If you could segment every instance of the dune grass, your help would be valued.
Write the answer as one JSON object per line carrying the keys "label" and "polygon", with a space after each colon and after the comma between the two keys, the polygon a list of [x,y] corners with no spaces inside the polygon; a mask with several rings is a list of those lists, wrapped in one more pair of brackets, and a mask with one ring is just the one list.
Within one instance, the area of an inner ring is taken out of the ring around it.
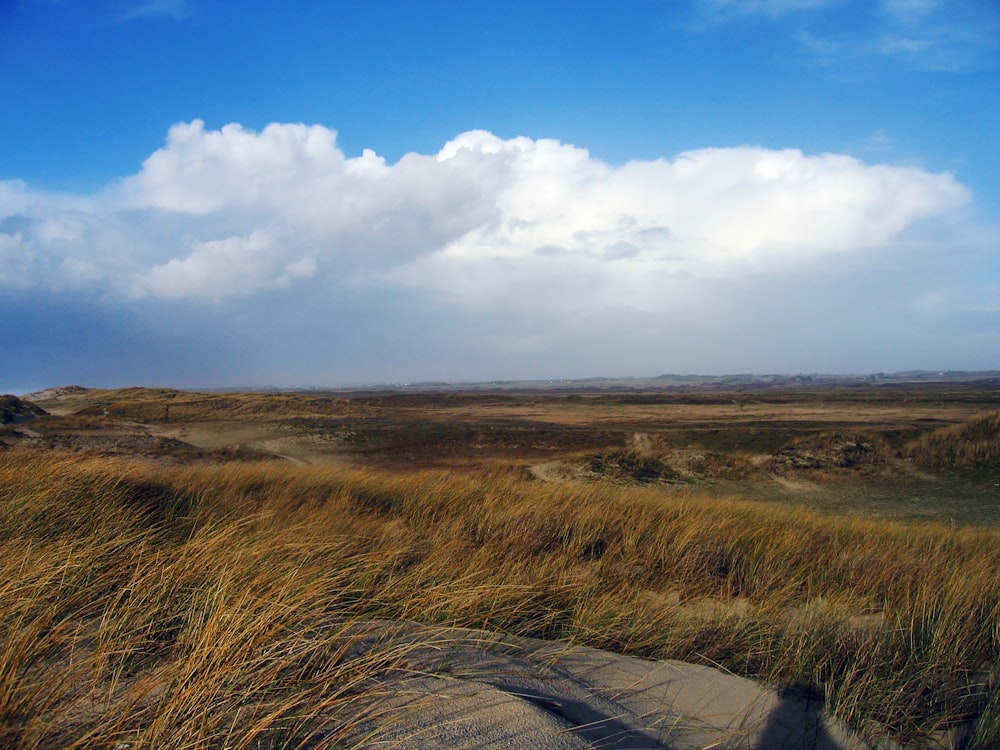
{"label": "dune grass", "polygon": [[968,469],[1000,464],[1000,410],[978,415],[961,423],[925,433],[906,447],[905,454],[921,466],[933,469]]}
{"label": "dune grass", "polygon": [[375,412],[373,408],[339,398],[298,394],[254,393],[200,393],[161,388],[148,388],[134,387],[106,391],[88,390],[74,398],[82,406],[75,413],[86,416],[104,416],[141,422],[185,422],[216,419],[238,420],[282,419],[305,416],[318,417],[368,415]]}
{"label": "dune grass", "polygon": [[774,684],[809,685],[824,695],[830,708],[855,727],[915,744],[931,733],[962,725],[972,749],[1000,745],[1000,700],[996,687],[1000,640],[1000,531],[842,518],[755,503],[669,496],[649,488],[556,485],[530,481],[517,471],[393,473],[266,464],[176,467],[11,449],[0,456],[0,746],[19,748],[94,747],[333,747],[368,720],[380,721],[377,697],[386,673],[405,664],[405,652],[389,643],[359,652],[352,648],[360,621],[381,619],[479,627],[535,637],[561,639],[634,655],[714,664]]}

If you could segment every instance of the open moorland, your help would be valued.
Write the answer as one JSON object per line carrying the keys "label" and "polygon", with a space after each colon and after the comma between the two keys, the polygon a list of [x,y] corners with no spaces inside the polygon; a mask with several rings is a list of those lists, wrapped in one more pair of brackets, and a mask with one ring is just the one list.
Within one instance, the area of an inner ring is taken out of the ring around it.
{"label": "open moorland", "polygon": [[470,701],[469,675],[507,702],[526,697],[557,744],[507,738],[496,747],[778,747],[799,740],[725,723],[695,732],[668,709],[589,677],[629,717],[544,691],[558,666],[622,654],[614,669],[651,680],[651,665],[673,660],[752,679],[772,701],[787,694],[824,707],[827,747],[869,746],[996,748],[1000,739],[1000,381],[975,382],[663,385],[639,389],[606,387],[407,389],[356,392],[198,393],[142,388],[108,390],[62,387],[0,402],[0,746],[23,748],[482,747],[484,734],[462,735],[432,700]]}

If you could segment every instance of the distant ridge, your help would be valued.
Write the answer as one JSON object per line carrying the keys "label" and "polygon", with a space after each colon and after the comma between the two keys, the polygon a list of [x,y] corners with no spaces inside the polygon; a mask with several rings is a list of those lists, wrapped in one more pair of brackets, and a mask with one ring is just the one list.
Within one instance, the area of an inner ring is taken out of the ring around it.
{"label": "distant ridge", "polygon": [[54,387],[23,395],[22,398],[33,402],[38,401],[56,400],[70,396],[75,396],[84,394],[91,389],[75,385],[66,385],[68,386]]}
{"label": "distant ridge", "polygon": [[572,389],[605,390],[662,389],[692,387],[715,388],[771,388],[813,386],[853,387],[871,385],[886,385],[917,383],[1000,383],[1000,370],[975,371],[955,370],[942,371],[914,370],[889,373],[851,374],[802,373],[798,374],[762,374],[742,373],[722,375],[675,374],[668,373],[650,377],[605,377],[599,376],[580,378],[473,381],[426,381],[382,383],[324,388],[288,388],[285,392],[327,391],[340,392],[479,390],[568,390]]}
{"label": "distant ridge", "polygon": [[107,416],[139,422],[186,421],[224,417],[238,419],[255,419],[296,416],[343,416],[367,414],[374,412],[372,407],[352,403],[343,399],[321,394],[240,392],[210,393],[161,388],[132,387],[111,390],[87,389],[75,386],[48,389],[32,394],[39,402],[63,409],[72,402],[74,413],[85,416]]}
{"label": "distant ridge", "polygon": [[767,374],[742,373],[719,375],[667,373],[649,377],[638,376],[624,377],[596,376],[576,378],[532,379],[515,380],[449,381],[445,380],[334,385],[324,386],[211,387],[188,390],[165,388],[131,387],[116,389],[89,388],[75,385],[48,388],[20,396],[25,400],[36,402],[64,401],[85,396],[120,394],[128,399],[198,393],[204,396],[249,396],[267,394],[309,394],[320,396],[331,394],[407,391],[490,390],[552,390],[584,388],[590,390],[660,389],[678,387],[736,388],[771,387],[892,385],[914,383],[1000,383],[1000,370],[911,370],[888,373],[832,374],[825,373]]}

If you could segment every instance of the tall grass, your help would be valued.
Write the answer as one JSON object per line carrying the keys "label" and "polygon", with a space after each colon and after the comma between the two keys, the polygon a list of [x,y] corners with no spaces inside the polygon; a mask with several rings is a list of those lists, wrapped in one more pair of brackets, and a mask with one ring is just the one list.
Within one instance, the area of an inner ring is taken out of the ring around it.
{"label": "tall grass", "polygon": [[1000,534],[993,530],[826,517],[801,509],[663,495],[652,489],[544,484],[499,470],[472,476],[440,472],[399,475],[266,464],[158,469],[139,463],[35,455],[11,450],[0,455],[0,745],[25,748],[85,747],[125,741],[135,747],[256,747],[259,743],[334,745],[377,711],[381,676],[406,659],[397,647],[352,649],[359,621],[382,619],[481,627],[536,637],[564,639],[630,654],[714,664],[775,684],[809,684],[824,694],[830,707],[849,723],[913,743],[936,731],[963,724],[975,749],[1000,744],[1000,704],[995,687],[1000,651]]}
{"label": "tall grass", "polygon": [[946,427],[925,434],[906,447],[905,454],[917,463],[932,469],[949,469],[978,468],[991,464],[1000,464],[1000,411],[994,411],[974,417],[960,424]]}

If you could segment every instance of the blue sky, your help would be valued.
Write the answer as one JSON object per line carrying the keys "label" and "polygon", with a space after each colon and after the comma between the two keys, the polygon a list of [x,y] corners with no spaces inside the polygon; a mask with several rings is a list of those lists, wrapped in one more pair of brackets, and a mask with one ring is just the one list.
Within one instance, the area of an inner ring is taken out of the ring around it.
{"label": "blue sky", "polygon": [[0,390],[21,392],[55,384],[212,386],[295,385],[742,372],[852,372],[1000,368],[1000,10],[994,0],[646,0],[551,2],[222,2],[218,0],[0,0]]}

